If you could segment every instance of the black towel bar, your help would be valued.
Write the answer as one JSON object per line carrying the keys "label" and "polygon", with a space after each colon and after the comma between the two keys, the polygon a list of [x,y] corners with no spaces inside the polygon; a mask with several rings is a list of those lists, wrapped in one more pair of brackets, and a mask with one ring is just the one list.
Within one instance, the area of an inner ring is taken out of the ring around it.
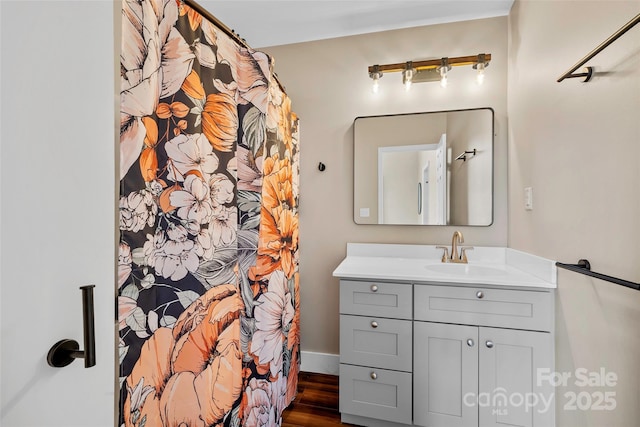
{"label": "black towel bar", "polygon": [[585,259],[580,259],[577,264],[567,264],[556,262],[556,266],[565,269],[582,274],[586,275],[617,284],[619,285],[637,290],[640,290],[640,284],[611,276],[591,271],[591,267],[589,261]]}
{"label": "black towel bar", "polygon": [[586,72],[580,73],[575,73],[576,70],[581,67],[628,31],[637,24],[640,23],[640,14],[638,14],[611,36],[583,58],[564,74],[557,79],[557,82],[561,82],[567,78],[573,78],[580,77],[584,78],[585,83],[591,79],[593,72],[593,67],[586,67]]}

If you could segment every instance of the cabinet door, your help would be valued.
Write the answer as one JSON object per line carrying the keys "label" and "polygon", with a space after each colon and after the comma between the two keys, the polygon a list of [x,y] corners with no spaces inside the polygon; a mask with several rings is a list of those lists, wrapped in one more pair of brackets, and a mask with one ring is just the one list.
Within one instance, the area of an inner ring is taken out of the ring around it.
{"label": "cabinet door", "polygon": [[552,372],[554,368],[552,338],[550,333],[490,328],[479,328],[479,381],[480,387],[478,396],[480,427],[501,427],[510,426],[527,427],[554,426],[555,410],[554,391],[547,381],[539,380],[540,369],[545,369]]}
{"label": "cabinet door", "polygon": [[478,425],[478,411],[476,400],[478,389],[478,328],[470,326],[420,322],[414,322],[414,424],[429,427],[469,427]]}

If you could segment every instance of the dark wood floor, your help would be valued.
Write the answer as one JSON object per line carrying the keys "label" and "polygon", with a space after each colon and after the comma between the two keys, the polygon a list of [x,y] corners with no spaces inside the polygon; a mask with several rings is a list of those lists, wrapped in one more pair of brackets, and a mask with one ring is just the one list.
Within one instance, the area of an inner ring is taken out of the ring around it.
{"label": "dark wood floor", "polygon": [[338,376],[301,372],[299,376],[298,393],[292,404],[284,411],[282,427],[319,427],[350,426],[350,424],[344,424],[340,422],[340,415],[338,411]]}

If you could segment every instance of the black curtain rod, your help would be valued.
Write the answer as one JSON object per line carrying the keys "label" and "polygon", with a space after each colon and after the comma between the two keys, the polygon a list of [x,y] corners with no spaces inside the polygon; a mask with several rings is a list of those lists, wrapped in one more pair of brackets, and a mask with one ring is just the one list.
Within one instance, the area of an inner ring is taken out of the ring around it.
{"label": "black curtain rod", "polygon": [[591,271],[591,267],[589,261],[585,259],[580,259],[577,264],[567,264],[556,262],[555,266],[565,269],[578,273],[597,278],[601,280],[607,281],[626,287],[637,290],[640,290],[640,284],[611,276]]}
{"label": "black curtain rod", "polygon": [[[196,11],[205,18],[221,29],[224,33],[230,37],[239,44],[244,47],[248,49],[253,50],[247,42],[231,29],[209,12],[202,6],[193,0],[180,0],[185,4]],[[286,93],[285,87],[280,81],[277,75],[273,71],[273,76],[282,91]]]}

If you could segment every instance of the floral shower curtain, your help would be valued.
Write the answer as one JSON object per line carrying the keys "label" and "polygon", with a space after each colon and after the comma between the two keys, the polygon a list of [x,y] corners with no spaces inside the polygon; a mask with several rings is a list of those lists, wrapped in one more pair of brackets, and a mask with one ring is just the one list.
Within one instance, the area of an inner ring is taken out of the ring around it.
{"label": "floral shower curtain", "polygon": [[298,186],[299,178],[298,122],[289,99],[273,78],[269,56],[239,45],[216,26],[177,0],[122,0],[120,175],[120,231],[118,285],[120,405],[118,425],[142,427],[167,426],[280,426],[282,412],[295,396],[299,366]]}

